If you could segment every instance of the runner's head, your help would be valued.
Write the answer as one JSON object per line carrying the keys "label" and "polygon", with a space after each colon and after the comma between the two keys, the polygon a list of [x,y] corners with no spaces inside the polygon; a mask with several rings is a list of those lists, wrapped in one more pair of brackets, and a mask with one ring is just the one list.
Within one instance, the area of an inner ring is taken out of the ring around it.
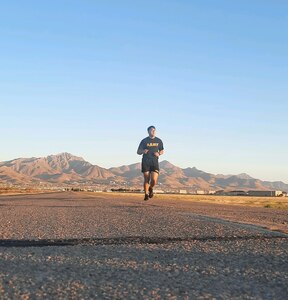
{"label": "runner's head", "polygon": [[154,138],[156,135],[156,130],[155,126],[149,126],[147,129],[147,130],[149,134],[150,138]]}

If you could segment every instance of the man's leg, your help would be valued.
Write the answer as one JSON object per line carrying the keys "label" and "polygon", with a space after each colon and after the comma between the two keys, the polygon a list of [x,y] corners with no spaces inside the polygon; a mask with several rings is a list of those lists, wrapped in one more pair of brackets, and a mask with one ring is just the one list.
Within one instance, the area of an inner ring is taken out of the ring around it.
{"label": "man's leg", "polygon": [[146,196],[149,192],[149,185],[150,179],[151,175],[150,177],[150,172],[148,171],[149,172],[145,172],[143,173],[144,177],[144,186],[143,184],[145,194]]}
{"label": "man's leg", "polygon": [[157,183],[157,181],[159,174],[157,171],[153,171],[152,173],[151,171],[150,182],[149,193],[149,197],[152,198],[154,194],[153,191],[153,189]]}
{"label": "man's leg", "polygon": [[151,175],[150,178],[151,176],[150,184],[151,188],[155,188],[154,187],[157,183],[158,178],[159,174],[157,171],[153,171],[152,173],[151,171]]}

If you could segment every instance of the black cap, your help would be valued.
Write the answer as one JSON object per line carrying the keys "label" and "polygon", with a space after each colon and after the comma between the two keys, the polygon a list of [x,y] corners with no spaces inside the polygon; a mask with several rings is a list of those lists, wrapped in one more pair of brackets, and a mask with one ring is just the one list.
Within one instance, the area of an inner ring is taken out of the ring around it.
{"label": "black cap", "polygon": [[149,126],[147,129],[148,133],[152,128],[156,129],[155,126]]}

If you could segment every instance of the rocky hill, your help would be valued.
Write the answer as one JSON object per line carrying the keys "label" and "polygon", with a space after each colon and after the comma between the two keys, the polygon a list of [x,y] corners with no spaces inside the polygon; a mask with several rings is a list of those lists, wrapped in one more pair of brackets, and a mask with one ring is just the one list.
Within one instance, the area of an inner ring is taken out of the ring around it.
{"label": "rocky hill", "polygon": [[[139,163],[106,169],[88,162],[81,158],[68,153],[62,153],[55,155],[50,155],[46,157],[38,158],[20,158],[9,161],[0,162],[0,179],[1,183],[24,184],[35,184],[44,183],[72,185],[77,184],[89,185],[98,184],[121,187],[125,186],[142,188],[142,176]],[[160,164],[161,170],[159,178],[159,186],[166,189],[211,190],[249,190],[253,189],[262,190],[279,190],[288,191],[288,185],[280,181],[276,182],[263,181],[254,178],[244,173],[237,175],[216,175],[204,172],[194,167],[183,169],[174,165],[167,161],[162,161]]]}

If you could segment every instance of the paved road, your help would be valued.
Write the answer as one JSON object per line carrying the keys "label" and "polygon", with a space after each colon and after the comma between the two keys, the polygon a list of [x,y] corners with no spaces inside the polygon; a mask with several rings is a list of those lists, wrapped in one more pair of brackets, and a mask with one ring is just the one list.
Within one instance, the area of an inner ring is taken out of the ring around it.
{"label": "paved road", "polygon": [[[142,202],[142,196],[136,196],[71,193],[64,193],[27,196],[0,196],[0,299],[130,299],[287,299],[288,291],[288,235],[277,231],[270,231],[261,227],[235,223],[237,218],[242,222],[244,217],[253,220],[253,216],[258,216],[265,212],[255,208],[247,210],[246,214],[237,207],[226,206],[229,216],[223,216],[224,206],[187,202],[161,201],[157,198],[147,202]],[[275,211],[265,210],[266,217],[271,219],[275,215]],[[288,214],[279,211],[283,219]],[[234,208],[234,222],[226,220],[233,217]],[[267,216],[267,211],[272,213],[272,217]]]}

